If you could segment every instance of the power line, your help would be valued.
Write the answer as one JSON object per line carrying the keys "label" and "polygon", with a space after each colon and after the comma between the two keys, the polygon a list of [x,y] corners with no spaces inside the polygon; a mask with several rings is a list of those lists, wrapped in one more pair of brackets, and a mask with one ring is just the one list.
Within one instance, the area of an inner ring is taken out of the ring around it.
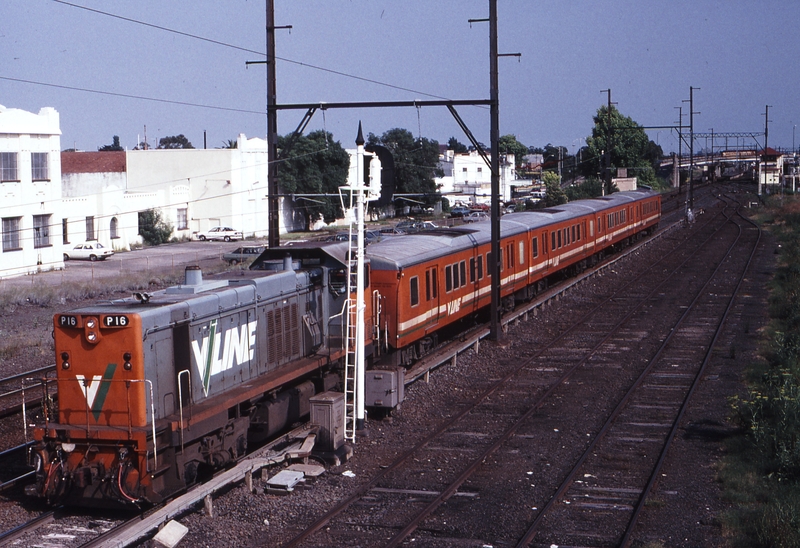
{"label": "power line", "polygon": [[[266,57],[266,53],[238,46],[224,42],[181,31],[135,19],[76,4],[62,0],[51,0],[57,3],[132,23],[141,25],[163,31],[233,49]],[[274,56],[279,60],[300,66],[333,74],[402,91],[404,91],[439,99],[447,99],[447,98],[367,78],[323,67],[286,58]]]}

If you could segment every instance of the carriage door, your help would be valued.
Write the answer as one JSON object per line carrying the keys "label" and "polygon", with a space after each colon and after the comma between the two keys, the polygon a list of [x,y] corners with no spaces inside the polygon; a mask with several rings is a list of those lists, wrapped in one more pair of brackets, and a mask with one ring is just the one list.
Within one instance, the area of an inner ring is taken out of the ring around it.
{"label": "carriage door", "polygon": [[438,324],[439,312],[438,270],[438,267],[434,266],[426,269],[425,274],[425,302],[430,314],[430,322],[431,326]]}

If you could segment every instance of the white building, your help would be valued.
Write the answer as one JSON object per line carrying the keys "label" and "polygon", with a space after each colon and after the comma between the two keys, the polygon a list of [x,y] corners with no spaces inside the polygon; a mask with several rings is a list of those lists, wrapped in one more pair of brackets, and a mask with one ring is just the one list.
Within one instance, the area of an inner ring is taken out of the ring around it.
{"label": "white building", "polygon": [[267,236],[267,197],[268,151],[266,141],[258,138],[248,139],[240,133],[235,149],[159,149],[112,152],[70,152],[62,154],[64,208],[63,212],[64,242],[72,244],[85,240],[96,240],[117,250],[129,249],[131,244],[141,244],[138,227],[139,212],[155,208],[161,213],[162,219],[173,227],[173,236],[177,238],[191,238],[193,233],[219,225],[231,226],[243,232],[246,238]]}
{"label": "white building", "polygon": [[60,140],[59,113],[51,107],[43,108],[36,114],[18,109],[11,109],[0,105],[0,217],[2,221],[2,252],[0,256],[0,278],[46,270],[63,268],[61,245],[60,205],[61,197]]}
{"label": "white building", "polygon": [[[458,201],[466,203],[489,203],[491,199],[491,170],[482,157],[476,152],[456,154],[451,150],[446,150],[440,157],[439,166],[444,172],[444,177],[436,179],[436,184],[439,185],[441,194],[449,199],[452,204]],[[504,154],[500,159],[500,193],[502,201],[510,201],[512,194],[512,185],[517,184],[530,184],[530,181],[516,181],[515,158],[513,154]]]}

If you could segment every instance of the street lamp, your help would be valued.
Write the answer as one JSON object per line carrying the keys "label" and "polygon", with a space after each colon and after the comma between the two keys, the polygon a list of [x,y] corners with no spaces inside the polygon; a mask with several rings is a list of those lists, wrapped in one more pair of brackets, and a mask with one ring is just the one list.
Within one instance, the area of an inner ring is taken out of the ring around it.
{"label": "street lamp", "polygon": [[796,154],[795,141],[795,132],[797,125],[793,125],[793,135],[792,150],[793,154]]}

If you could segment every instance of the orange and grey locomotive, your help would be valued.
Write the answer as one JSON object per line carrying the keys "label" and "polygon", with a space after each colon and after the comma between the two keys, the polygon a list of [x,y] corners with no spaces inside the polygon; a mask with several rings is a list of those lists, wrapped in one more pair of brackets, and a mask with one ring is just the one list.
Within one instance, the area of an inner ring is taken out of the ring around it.
{"label": "orange and grey locomotive", "polygon": [[225,279],[204,282],[200,271],[189,266],[184,284],[166,290],[82,308],[54,316],[54,331],[57,377],[40,381],[45,402],[57,384],[58,405],[45,405],[45,420],[33,431],[36,442],[31,454],[37,479],[26,491],[49,501],[94,505],[154,503],[183,489],[209,470],[221,467],[245,455],[248,445],[265,439],[308,414],[310,396],[337,386],[339,361],[342,357],[341,312],[347,297],[344,273],[347,244],[329,244],[295,252],[299,259],[283,258],[279,249],[261,256],[254,270],[234,274]]}

